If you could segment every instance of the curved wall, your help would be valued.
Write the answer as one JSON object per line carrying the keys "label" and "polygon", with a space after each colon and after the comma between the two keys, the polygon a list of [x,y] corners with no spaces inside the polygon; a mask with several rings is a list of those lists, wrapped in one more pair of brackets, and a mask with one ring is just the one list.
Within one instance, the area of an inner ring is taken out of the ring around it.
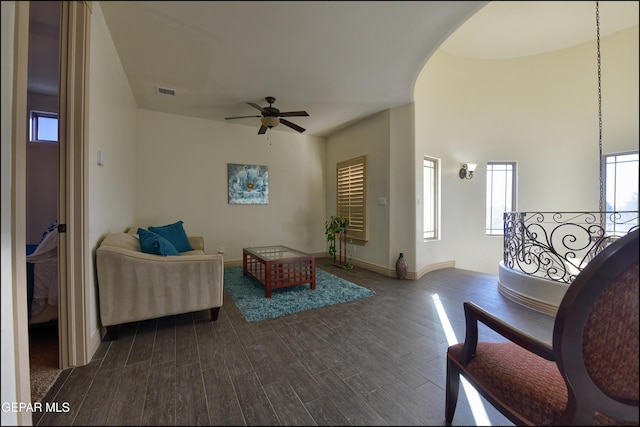
{"label": "curved wall", "polygon": [[513,301],[543,313],[551,315],[555,315],[562,299],[569,285],[565,283],[556,282],[551,280],[529,275],[506,267],[502,261],[499,263],[498,284],[499,293]]}
{"label": "curved wall", "polygon": [[[513,161],[517,163],[517,192],[516,211],[599,211],[599,142],[596,47],[594,42],[550,53],[503,60],[481,60],[452,56],[439,51],[429,60],[417,79],[414,92],[415,106],[415,131],[414,176],[417,201],[414,205],[416,222],[416,270],[453,260],[456,267],[497,275],[498,265],[503,256],[503,236],[487,236],[485,232],[486,186],[486,164],[490,161]],[[603,154],[638,150],[639,79],[638,68],[638,26],[601,39],[602,62]],[[422,162],[425,155],[441,159],[441,238],[436,241],[422,241]],[[462,180],[457,176],[462,163],[479,163],[472,180]]]}

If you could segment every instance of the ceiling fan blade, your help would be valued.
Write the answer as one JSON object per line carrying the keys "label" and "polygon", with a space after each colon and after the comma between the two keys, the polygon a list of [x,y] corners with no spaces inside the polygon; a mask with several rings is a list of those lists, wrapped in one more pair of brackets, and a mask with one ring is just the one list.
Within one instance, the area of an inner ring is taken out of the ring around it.
{"label": "ceiling fan blade", "polygon": [[247,104],[259,110],[263,113],[267,114],[269,112],[255,103],[247,102]]}
{"label": "ceiling fan blade", "polygon": [[251,115],[249,116],[240,116],[230,117],[226,117],[225,120],[233,119],[248,118],[256,118],[263,117],[259,115]]}
{"label": "ceiling fan blade", "polygon": [[265,134],[268,128],[266,126],[262,125],[261,124],[260,130],[259,128],[258,134]]}
{"label": "ceiling fan blade", "polygon": [[309,116],[309,114],[305,111],[293,111],[289,112],[280,112],[278,115],[281,117],[302,116]]}
{"label": "ceiling fan blade", "polygon": [[283,119],[281,117],[280,122],[281,123],[301,133],[305,131],[306,129],[299,126],[295,124],[288,121],[289,120]]}

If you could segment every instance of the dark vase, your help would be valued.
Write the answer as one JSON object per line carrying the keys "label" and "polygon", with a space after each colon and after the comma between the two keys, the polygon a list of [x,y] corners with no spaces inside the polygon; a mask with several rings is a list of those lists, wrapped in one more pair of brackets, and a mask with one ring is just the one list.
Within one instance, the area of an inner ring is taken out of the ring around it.
{"label": "dark vase", "polygon": [[408,268],[408,264],[405,258],[403,253],[400,253],[400,255],[396,263],[396,268],[397,278],[400,279],[404,279],[406,276]]}

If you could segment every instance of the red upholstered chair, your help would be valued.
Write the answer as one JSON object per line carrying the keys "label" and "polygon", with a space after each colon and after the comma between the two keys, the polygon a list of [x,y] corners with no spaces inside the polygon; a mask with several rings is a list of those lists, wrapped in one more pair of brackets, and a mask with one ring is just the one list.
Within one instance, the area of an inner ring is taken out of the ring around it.
{"label": "red upholstered chair", "polygon": [[[466,332],[465,342],[449,346],[447,353],[447,369],[445,421],[450,425],[456,408],[461,374],[483,396],[505,416],[517,425],[637,425],[639,421],[639,263],[639,230],[636,229],[605,248],[587,265],[571,284],[561,302],[555,319],[552,343],[544,342],[512,327],[470,302],[465,302]],[[483,323],[507,339],[503,342],[478,342],[478,321]]]}

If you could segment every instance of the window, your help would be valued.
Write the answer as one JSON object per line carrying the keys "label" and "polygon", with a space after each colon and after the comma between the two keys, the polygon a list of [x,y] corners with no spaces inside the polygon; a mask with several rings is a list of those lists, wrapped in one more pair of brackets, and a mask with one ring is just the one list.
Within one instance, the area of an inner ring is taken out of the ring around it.
{"label": "window", "polygon": [[516,166],[515,162],[489,162],[487,165],[486,200],[486,235],[504,235],[504,225],[503,216],[504,212],[510,212],[516,209],[515,203],[516,197]]}
{"label": "window", "polygon": [[349,219],[349,225],[347,231],[347,238],[364,241],[368,240],[366,218],[366,156],[361,156],[337,164],[337,215],[341,215]]}
{"label": "window", "polygon": [[430,158],[425,156],[423,160],[423,226],[424,230],[423,237],[424,240],[431,240],[438,239],[439,235],[439,168],[440,164],[438,159]]}
{"label": "window", "polygon": [[[638,201],[639,157],[638,152],[604,155],[605,173],[604,180],[605,194],[603,210],[607,212],[633,211],[638,212]],[[623,214],[613,222],[611,217],[607,215],[607,221],[606,228],[607,232],[615,234],[620,233],[625,233],[632,227],[638,224],[638,217],[637,213],[627,213]]]}
{"label": "window", "polygon": [[58,142],[58,115],[55,113],[45,112],[32,110],[30,114],[30,138],[31,142]]}

